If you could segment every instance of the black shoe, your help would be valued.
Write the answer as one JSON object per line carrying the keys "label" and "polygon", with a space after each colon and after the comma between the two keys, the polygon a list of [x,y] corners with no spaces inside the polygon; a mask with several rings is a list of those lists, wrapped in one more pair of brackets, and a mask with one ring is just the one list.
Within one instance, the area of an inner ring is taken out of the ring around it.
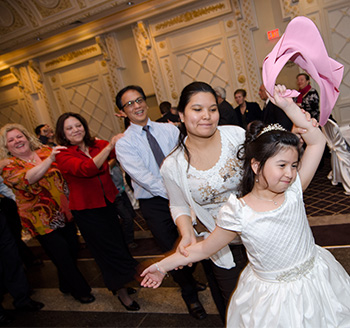
{"label": "black shoe", "polygon": [[132,242],[128,244],[128,248],[130,249],[134,249],[138,247],[138,244],[134,242]]}
{"label": "black shoe", "polygon": [[91,303],[95,301],[95,297],[91,294],[90,294],[86,296],[73,296],[74,298],[83,304],[86,304]]}
{"label": "black shoe", "polygon": [[28,268],[30,268],[43,265],[43,261],[39,258],[35,259],[29,263],[27,263],[24,265]]}
{"label": "black shoe", "polygon": [[59,288],[60,292],[64,294],[70,294],[70,290],[60,287]]}
{"label": "black shoe", "polygon": [[[127,294],[130,295],[137,293],[137,290],[131,287],[127,287],[126,290],[127,288]],[[117,295],[117,291],[116,290],[112,290],[113,295]]]}
{"label": "black shoe", "polygon": [[0,315],[0,326],[6,325],[11,323],[14,319],[13,317],[8,315],[8,314],[3,313],[1,314]]}
{"label": "black shoe", "polygon": [[206,290],[207,286],[208,285],[198,282],[196,282],[196,291],[199,292]]}
{"label": "black shoe", "polygon": [[118,297],[118,298],[120,302],[125,308],[126,310],[131,311],[139,311],[140,309],[140,308],[139,304],[135,301],[134,301],[129,305],[125,305],[119,296]]}
{"label": "black shoe", "polygon": [[17,308],[15,309],[22,311],[26,311],[33,312],[38,311],[44,307],[44,304],[40,302],[35,301],[31,299],[25,304],[20,306],[15,307]]}
{"label": "black shoe", "polygon": [[187,304],[188,310],[190,315],[196,319],[201,320],[206,318],[207,316],[207,314],[204,308],[200,302],[198,301],[196,302]]}

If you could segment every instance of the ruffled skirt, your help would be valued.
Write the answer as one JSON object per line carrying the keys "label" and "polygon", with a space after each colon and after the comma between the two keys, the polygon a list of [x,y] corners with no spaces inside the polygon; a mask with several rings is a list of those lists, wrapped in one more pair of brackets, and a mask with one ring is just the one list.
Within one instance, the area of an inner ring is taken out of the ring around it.
{"label": "ruffled skirt", "polygon": [[320,328],[350,328],[350,277],[344,269],[336,260],[330,252],[316,245],[314,255],[303,264],[284,272],[270,273],[255,272],[250,264],[246,267],[242,273],[236,290],[231,299],[227,314],[227,327],[232,328],[250,327],[263,328],[297,328],[301,327]]}

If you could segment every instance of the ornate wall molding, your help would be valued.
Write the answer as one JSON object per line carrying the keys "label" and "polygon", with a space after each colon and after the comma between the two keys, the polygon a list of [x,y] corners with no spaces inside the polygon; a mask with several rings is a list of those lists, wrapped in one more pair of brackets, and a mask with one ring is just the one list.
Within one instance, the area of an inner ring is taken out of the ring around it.
{"label": "ornate wall molding", "polygon": [[8,73],[10,74],[7,74],[0,76],[0,88],[2,87],[9,86],[9,85],[18,83],[18,80],[13,73]]}
{"label": "ornate wall molding", "polygon": [[70,52],[50,60],[43,62],[41,66],[43,68],[43,72],[47,72],[66,66],[91,58],[96,56],[101,55],[102,52],[100,46],[96,44],[88,47],[82,48],[78,50]]}
{"label": "ornate wall molding", "polygon": [[[254,45],[254,42],[252,34],[252,30],[257,29],[258,27],[255,11],[255,8],[252,0],[246,0],[239,3],[241,7],[237,8],[235,7],[234,9],[242,10],[242,14],[245,19],[237,19],[237,25],[239,30],[240,40],[242,47],[244,51],[244,59],[247,72],[246,73],[246,81],[244,81],[244,76],[239,75],[237,76],[239,84],[246,85],[245,89],[246,89],[249,95],[249,99],[253,100],[260,101],[258,94],[258,90],[260,86],[260,76],[259,66],[257,62]],[[233,0],[236,7],[238,4],[238,0]]]}
{"label": "ornate wall molding", "polygon": [[295,17],[300,15],[300,9],[299,4],[298,2],[294,3],[290,0],[280,0],[280,4],[282,12],[282,18],[285,20],[289,20],[294,18]]}
{"label": "ornate wall molding", "polygon": [[[117,40],[115,33],[109,33],[103,36],[104,42],[108,50],[109,56],[109,60],[105,62],[105,66],[106,66],[108,70],[108,74],[106,75],[106,79],[108,87],[113,98],[114,99],[116,95],[117,91],[121,89],[123,85],[122,79],[120,75],[120,69],[124,69],[125,65],[118,45]],[[121,131],[120,124],[119,125],[119,131]],[[103,61],[100,65],[104,65]]]}
{"label": "ornate wall molding", "polygon": [[232,11],[231,5],[229,0],[224,0],[208,5],[204,6],[193,9],[166,19],[162,21],[155,23],[150,24],[150,30],[153,37],[154,37],[191,25],[222,15]]}
{"label": "ornate wall molding", "polygon": [[[156,96],[158,101],[161,102],[168,99],[165,91],[163,82],[164,82],[159,64],[157,55],[154,47],[147,47],[147,43],[145,41],[144,37],[140,28],[139,24],[135,24],[133,28],[133,32],[137,47],[139,56],[141,61],[147,61],[148,66],[150,70],[152,80]],[[144,25],[145,29],[147,27]]]}
{"label": "ornate wall molding", "polygon": [[234,37],[228,39],[228,41],[230,48],[231,56],[233,59],[233,64],[234,70],[236,74],[238,87],[243,89],[247,88],[247,81],[248,75],[244,65],[244,55],[241,50],[240,41],[238,36],[234,36]]}
{"label": "ornate wall molding", "polygon": [[28,62],[28,71],[34,87],[34,92],[38,94],[44,101],[45,105],[45,110],[49,117],[51,122],[46,122],[52,124],[55,122],[55,121],[52,109],[45,87],[43,83],[43,75],[40,69],[40,64],[36,61],[32,60]]}
{"label": "ornate wall molding", "polygon": [[27,114],[27,116],[32,127],[36,127],[39,124],[36,113],[31,96],[32,92],[33,94],[33,89],[32,82],[29,75],[27,68],[24,66],[19,67],[19,71],[24,90],[23,94],[24,98],[24,102]]}
{"label": "ornate wall molding", "polygon": [[173,71],[173,66],[170,61],[170,55],[166,57],[161,59],[162,67],[163,65],[163,70],[165,73],[165,83],[169,91],[170,96],[173,101],[177,101],[179,97],[179,93],[176,82],[175,77],[175,75]]}

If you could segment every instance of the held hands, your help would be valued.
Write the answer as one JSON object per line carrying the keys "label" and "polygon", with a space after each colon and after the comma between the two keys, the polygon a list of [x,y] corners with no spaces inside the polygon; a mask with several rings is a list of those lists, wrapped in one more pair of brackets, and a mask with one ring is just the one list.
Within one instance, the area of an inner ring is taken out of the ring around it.
{"label": "held hands", "polygon": [[[189,255],[188,251],[186,248],[197,243],[197,239],[195,235],[193,234],[190,235],[182,237],[177,247],[176,252],[180,253],[183,256],[188,257]],[[183,269],[183,265],[179,267],[175,268],[175,270],[182,269]],[[192,263],[188,263],[188,265],[186,266],[192,267]]]}
{"label": "held hands", "polygon": [[167,274],[165,271],[161,269],[158,263],[155,263],[150,266],[143,271],[140,276],[144,277],[141,283],[141,286],[146,287],[152,288],[156,288],[159,287],[164,278]]}
{"label": "held hands", "polygon": [[197,243],[196,235],[192,234],[187,236],[182,236],[182,237],[177,247],[177,252],[186,257],[190,256],[186,248],[191,245],[193,245]]}

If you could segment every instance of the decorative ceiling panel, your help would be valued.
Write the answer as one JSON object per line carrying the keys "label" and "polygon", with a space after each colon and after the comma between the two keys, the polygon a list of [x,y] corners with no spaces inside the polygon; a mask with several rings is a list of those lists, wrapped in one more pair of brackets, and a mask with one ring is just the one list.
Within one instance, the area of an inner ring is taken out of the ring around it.
{"label": "decorative ceiling panel", "polygon": [[0,0],[0,53],[11,51],[22,47],[36,43],[42,39],[50,37],[73,28],[95,20],[130,8],[141,3],[147,2],[147,0],[135,0],[131,1],[125,0]]}

